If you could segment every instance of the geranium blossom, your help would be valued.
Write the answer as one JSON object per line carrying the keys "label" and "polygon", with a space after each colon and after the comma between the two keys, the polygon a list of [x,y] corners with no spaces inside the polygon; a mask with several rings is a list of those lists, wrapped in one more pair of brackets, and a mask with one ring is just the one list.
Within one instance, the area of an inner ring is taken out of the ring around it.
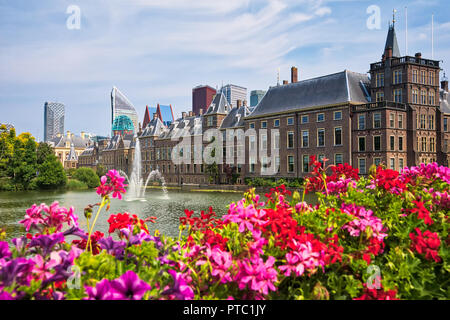
{"label": "geranium blossom", "polygon": [[223,217],[225,223],[229,222],[233,222],[239,224],[239,232],[243,232],[246,230],[252,231],[256,227],[264,225],[267,222],[263,219],[265,215],[265,211],[260,209],[255,209],[253,204],[246,206],[243,200],[237,202],[237,204],[231,203],[228,212],[228,214]]}
{"label": "geranium blossom", "polygon": [[277,290],[274,284],[277,280],[277,271],[273,267],[275,262],[275,258],[270,255],[265,263],[262,258],[252,259],[245,259],[239,262],[239,272],[235,278],[239,285],[239,289],[244,289],[248,284],[248,288],[252,290],[260,293],[266,295],[269,293],[269,290],[273,291]]}
{"label": "geranium blossom", "polygon": [[110,282],[112,290],[113,300],[141,300],[145,293],[151,289],[151,286],[144,281],[139,278],[135,272],[130,270],[124,273],[121,277]]}

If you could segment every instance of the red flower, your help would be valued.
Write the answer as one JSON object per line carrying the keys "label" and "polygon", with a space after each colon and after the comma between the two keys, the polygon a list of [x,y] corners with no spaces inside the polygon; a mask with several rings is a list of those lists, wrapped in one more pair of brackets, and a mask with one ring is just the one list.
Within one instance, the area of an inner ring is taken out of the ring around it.
{"label": "red flower", "polygon": [[382,167],[378,167],[375,179],[376,186],[380,188],[384,188],[387,191],[392,192],[396,194],[401,194],[405,190],[407,186],[406,186],[410,179],[406,179],[405,181],[400,181],[399,176],[399,172],[389,169],[382,169]]}
{"label": "red flower", "polygon": [[363,295],[357,298],[354,298],[354,300],[399,300],[396,296],[396,290],[391,290],[385,291],[382,287],[379,289],[368,289],[366,283],[363,284],[364,288],[364,292]]}
{"label": "red flower", "polygon": [[[92,254],[96,255],[101,252],[100,251],[100,247],[97,242],[102,238],[105,237],[103,233],[99,231],[97,231],[91,235]],[[81,249],[86,249],[87,242],[87,237],[86,238],[86,239],[78,240],[73,240],[72,243]],[[85,235],[88,236],[88,233]]]}
{"label": "red flower", "polygon": [[419,228],[416,228],[415,230],[417,234],[411,233],[409,235],[412,241],[411,245],[411,249],[415,250],[420,254],[425,254],[425,258],[428,260],[433,260],[438,263],[442,260],[441,259],[438,254],[438,250],[440,245],[440,241],[439,237],[437,233],[426,230],[423,234]]}
{"label": "red flower", "polygon": [[148,234],[149,234],[148,228],[145,222],[147,221],[154,222],[157,217],[150,217],[144,220],[140,219],[135,215],[130,216],[130,213],[119,213],[116,215],[111,215],[108,221],[110,225],[108,232],[112,233],[117,230],[120,230],[129,226],[138,226],[142,230]]}
{"label": "red flower", "polygon": [[431,219],[430,214],[430,212],[426,209],[423,202],[417,201],[413,201],[413,202],[416,206],[417,207],[410,210],[409,211],[414,214],[417,213],[419,219],[423,219],[425,224],[430,225],[431,225],[435,222]]}

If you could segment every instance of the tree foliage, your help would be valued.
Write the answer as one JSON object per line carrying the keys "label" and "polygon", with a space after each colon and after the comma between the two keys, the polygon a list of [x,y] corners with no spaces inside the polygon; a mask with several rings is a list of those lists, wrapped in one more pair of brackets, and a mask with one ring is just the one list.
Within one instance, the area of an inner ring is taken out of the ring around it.
{"label": "tree foliage", "polygon": [[94,188],[100,185],[100,180],[98,176],[94,170],[90,168],[86,168],[82,167],[84,168],[78,168],[73,175],[73,178],[79,181],[83,182],[90,188]]}

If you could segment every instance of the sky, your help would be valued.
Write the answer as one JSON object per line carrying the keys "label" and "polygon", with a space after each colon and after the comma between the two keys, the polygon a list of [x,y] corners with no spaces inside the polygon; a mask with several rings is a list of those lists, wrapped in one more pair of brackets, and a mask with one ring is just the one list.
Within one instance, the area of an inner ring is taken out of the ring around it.
{"label": "sky", "polygon": [[[48,101],[65,103],[65,129],[78,134],[82,131],[100,135],[109,135],[111,126],[110,94],[113,86],[118,87],[134,105],[142,122],[146,105],[171,104],[177,117],[192,107],[192,87],[202,84],[218,87],[230,83],[246,87],[250,90],[266,90],[277,83],[278,68],[281,80],[290,80],[290,68],[295,65],[299,70],[299,80],[312,78],[345,70],[367,73],[371,63],[379,61],[383,52],[392,11],[396,9],[396,30],[401,54],[406,55],[405,6],[408,13],[408,55],[421,52],[424,58],[432,59],[432,17],[434,13],[434,59],[443,61],[442,68],[450,75],[450,0],[377,1],[373,0],[134,0],[0,0],[0,123],[12,123],[18,132],[30,132],[39,140],[43,140],[44,126],[44,103]],[[77,11],[80,19],[76,25]]]}

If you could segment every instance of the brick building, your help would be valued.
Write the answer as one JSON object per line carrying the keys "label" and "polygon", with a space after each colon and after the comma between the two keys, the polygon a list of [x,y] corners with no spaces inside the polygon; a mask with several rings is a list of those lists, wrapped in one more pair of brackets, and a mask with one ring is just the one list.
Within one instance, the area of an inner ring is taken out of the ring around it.
{"label": "brick building", "polygon": [[[382,164],[395,170],[400,170],[404,167],[433,162],[448,166],[450,159],[449,141],[450,99],[448,92],[448,81],[444,78],[439,87],[440,71],[439,61],[426,59],[419,53],[414,56],[401,56],[396,39],[395,26],[391,24],[380,62],[370,64],[370,76],[346,70],[317,78],[298,81],[297,67],[291,68],[291,83],[284,81],[282,85],[271,86],[256,107],[250,110],[242,100],[236,100],[236,105],[231,105],[223,93],[216,94],[207,109],[197,114],[193,112],[186,113],[169,125],[163,123],[156,112],[139,134],[144,179],[152,170],[159,170],[169,184],[243,183],[245,179],[263,176],[288,179],[306,177],[310,172],[310,156],[316,156],[319,160],[328,159],[327,164],[339,164],[348,163],[359,170],[362,175],[368,174],[370,166]],[[135,142],[132,136],[115,137],[100,155],[103,163],[107,169],[120,169],[128,173],[131,168]],[[215,155],[213,165],[204,162],[204,156]],[[232,143],[215,146],[213,141],[228,140]],[[174,162],[174,155],[179,161]],[[212,131],[215,136],[209,136]]]}

